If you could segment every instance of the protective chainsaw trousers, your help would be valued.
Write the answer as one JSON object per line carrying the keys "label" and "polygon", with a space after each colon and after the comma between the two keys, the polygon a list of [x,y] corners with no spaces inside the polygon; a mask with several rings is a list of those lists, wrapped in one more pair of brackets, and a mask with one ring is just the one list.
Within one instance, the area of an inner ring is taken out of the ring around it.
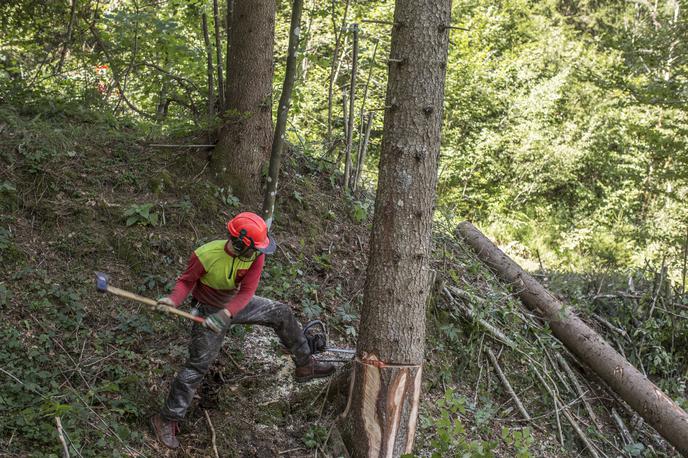
{"label": "protective chainsaw trousers", "polygon": [[[189,347],[189,356],[186,362],[173,381],[165,403],[160,412],[161,416],[167,420],[182,420],[185,416],[195,393],[212,364],[219,354],[227,330],[221,333],[215,333],[198,323],[194,323],[191,333],[191,341]],[[288,305],[262,297],[254,296],[244,309],[232,318],[232,324],[253,324],[267,326],[274,329],[281,342],[292,354],[297,367],[305,365],[309,362],[310,350],[306,339],[303,334],[302,329]],[[216,307],[198,303],[197,307],[201,316],[205,317],[217,311]]]}

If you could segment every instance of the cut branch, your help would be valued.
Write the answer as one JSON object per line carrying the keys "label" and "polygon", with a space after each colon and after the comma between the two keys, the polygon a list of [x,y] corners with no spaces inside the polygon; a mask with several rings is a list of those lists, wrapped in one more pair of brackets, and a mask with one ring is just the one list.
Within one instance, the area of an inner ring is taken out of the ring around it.
{"label": "cut branch", "polygon": [[503,372],[498,362],[496,357],[490,348],[488,348],[487,351],[490,360],[499,378],[507,392],[514,402],[524,419],[530,421],[531,417],[526,410],[517,394],[513,389],[509,381],[506,376]]}
{"label": "cut branch", "polygon": [[688,414],[637,369],[626,360],[593,330],[555,297],[498,248],[469,222],[462,222],[456,230],[483,262],[495,271],[502,280],[515,286],[519,291],[518,295],[528,306],[538,312],[549,325],[554,335],[571,351],[597,374],[672,445],[682,454],[688,455]]}
{"label": "cut branch", "polygon": [[578,395],[581,399],[592,421],[598,430],[602,431],[602,425],[589,402],[587,400],[585,395],[586,393],[583,389],[578,380],[578,378],[564,358],[559,354],[557,352],[556,356],[559,364],[564,370],[573,384]]}
{"label": "cut branch", "polygon": [[212,444],[214,452],[216,458],[220,458],[217,447],[216,442],[216,433],[210,417],[207,410],[204,409],[204,413],[211,431],[211,436]]}
{"label": "cut branch", "polygon": [[[555,409],[559,410],[562,412],[590,453],[595,458],[599,458],[597,451],[587,436],[580,427],[577,422],[569,411],[567,406],[565,406],[557,394],[545,381],[541,374],[533,366],[533,371],[543,386],[549,393],[553,399],[555,404]],[[563,439],[561,435],[561,428],[559,425],[560,431],[560,440],[564,446]]]}
{"label": "cut branch", "polygon": [[64,433],[60,418],[61,417],[55,417],[55,420],[57,428],[58,436],[63,448],[63,458],[70,458],[69,449],[68,445],[64,436]]}
{"label": "cut branch", "polygon": [[[443,291],[451,303],[457,306],[458,309],[463,313],[467,320],[478,323],[482,327],[498,342],[502,343],[513,349],[517,348],[516,343],[509,338],[500,330],[484,319],[478,318],[471,307],[462,303],[454,298],[447,288],[445,287]],[[454,291],[459,290],[453,287],[449,287]]]}

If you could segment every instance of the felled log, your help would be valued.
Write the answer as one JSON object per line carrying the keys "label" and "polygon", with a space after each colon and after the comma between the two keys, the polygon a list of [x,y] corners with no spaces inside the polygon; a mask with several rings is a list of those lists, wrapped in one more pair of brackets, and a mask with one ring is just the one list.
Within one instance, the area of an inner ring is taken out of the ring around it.
{"label": "felled log", "polygon": [[469,222],[462,222],[457,229],[457,234],[463,238],[477,255],[479,259],[491,268],[504,281],[513,285],[522,301],[548,323],[554,335],[573,353],[586,364],[661,435],[683,455],[688,457],[688,414],[637,369],[632,365],[599,335],[512,260],[507,256]]}

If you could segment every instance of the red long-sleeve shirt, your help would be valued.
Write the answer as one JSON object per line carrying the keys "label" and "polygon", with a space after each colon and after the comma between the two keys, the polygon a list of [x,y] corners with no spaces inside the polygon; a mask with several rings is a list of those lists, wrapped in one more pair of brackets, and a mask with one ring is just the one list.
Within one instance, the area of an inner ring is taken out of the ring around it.
{"label": "red long-sleeve shirt", "polygon": [[[232,254],[225,243],[221,259],[217,262],[206,262],[206,267],[197,254],[198,250],[191,255],[186,269],[178,279],[172,292],[169,297],[177,307],[183,302],[190,292],[195,299],[202,303],[221,308],[226,308],[234,316],[245,307],[254,295],[258,285],[263,268],[265,255],[261,254],[255,259],[248,269],[238,269],[234,272],[234,263],[237,258]],[[215,288],[202,281],[223,274],[228,262],[232,264],[229,268],[230,273],[235,272],[234,289],[225,289]],[[219,241],[213,242],[217,246]]]}

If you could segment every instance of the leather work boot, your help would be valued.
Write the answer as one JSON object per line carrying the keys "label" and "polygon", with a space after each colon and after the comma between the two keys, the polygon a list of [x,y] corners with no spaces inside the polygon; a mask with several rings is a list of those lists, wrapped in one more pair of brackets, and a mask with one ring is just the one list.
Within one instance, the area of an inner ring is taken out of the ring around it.
{"label": "leather work boot", "polygon": [[335,372],[335,368],[333,364],[318,361],[311,355],[306,365],[296,367],[295,372],[295,381],[300,383],[302,382],[306,382],[315,378],[321,378],[329,376]]}
{"label": "leather work boot", "polygon": [[162,418],[159,414],[154,414],[150,419],[150,423],[153,430],[158,441],[167,447],[172,449],[176,449],[181,445],[175,435],[180,430],[176,421],[169,421]]}

